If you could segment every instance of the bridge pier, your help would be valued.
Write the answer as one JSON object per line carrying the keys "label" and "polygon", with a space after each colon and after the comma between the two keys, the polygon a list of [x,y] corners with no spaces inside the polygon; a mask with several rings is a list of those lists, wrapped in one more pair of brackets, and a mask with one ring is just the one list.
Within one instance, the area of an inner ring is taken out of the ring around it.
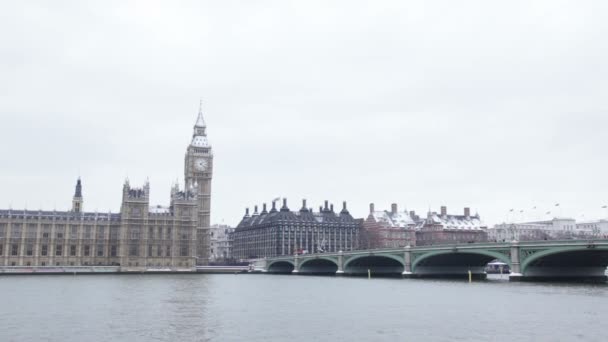
{"label": "bridge pier", "polygon": [[518,241],[513,241],[510,247],[511,268],[511,273],[509,277],[509,281],[517,281],[521,280],[523,276],[521,272],[520,253],[520,247]]}
{"label": "bridge pier", "polygon": [[340,250],[338,256],[338,269],[336,272],[336,276],[343,276],[345,275],[344,268],[344,258],[343,251]]}
{"label": "bridge pier", "polygon": [[411,256],[412,258],[411,247],[412,246],[408,245],[405,247],[404,256],[404,272],[402,273],[402,277],[408,279],[406,278],[411,278],[415,275],[412,273]]}
{"label": "bridge pier", "polygon": [[300,265],[299,260],[297,252],[294,256],[294,268],[291,274],[298,275],[300,271]]}

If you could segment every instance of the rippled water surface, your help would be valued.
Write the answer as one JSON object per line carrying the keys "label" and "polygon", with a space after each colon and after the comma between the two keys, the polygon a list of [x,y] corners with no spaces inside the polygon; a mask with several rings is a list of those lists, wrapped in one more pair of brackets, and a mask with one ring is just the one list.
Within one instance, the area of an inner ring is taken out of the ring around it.
{"label": "rippled water surface", "polygon": [[0,341],[365,341],[608,341],[608,285],[582,285],[510,283],[496,280],[469,284],[462,281],[447,281],[252,275],[102,275],[96,276],[0,276]]}

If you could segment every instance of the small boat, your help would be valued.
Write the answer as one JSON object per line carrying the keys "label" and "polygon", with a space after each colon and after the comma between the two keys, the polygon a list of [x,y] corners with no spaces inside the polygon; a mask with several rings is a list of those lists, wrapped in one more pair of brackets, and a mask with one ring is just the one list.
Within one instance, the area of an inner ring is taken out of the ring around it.
{"label": "small boat", "polygon": [[495,261],[486,265],[485,272],[488,274],[508,274],[510,273],[510,269],[508,264],[507,264],[503,262]]}

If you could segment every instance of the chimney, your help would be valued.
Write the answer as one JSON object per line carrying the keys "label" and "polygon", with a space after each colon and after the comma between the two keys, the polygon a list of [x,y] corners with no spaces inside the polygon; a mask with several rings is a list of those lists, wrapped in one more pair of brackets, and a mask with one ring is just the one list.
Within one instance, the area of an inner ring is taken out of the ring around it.
{"label": "chimney", "polygon": [[391,213],[393,214],[397,214],[398,210],[398,207],[396,203],[393,203],[391,206]]}
{"label": "chimney", "polygon": [[325,205],[324,210],[327,211],[329,210],[328,204],[328,200],[325,200],[324,203]]}
{"label": "chimney", "polygon": [[263,203],[263,209],[261,213],[261,214],[265,214],[269,213],[267,211],[267,207],[266,203]]}
{"label": "chimney", "polygon": [[467,219],[470,218],[470,208],[466,207],[464,209],[464,215]]}
{"label": "chimney", "polygon": [[330,211],[333,212],[334,212],[334,206],[332,203],[330,206]]}
{"label": "chimney", "polygon": [[415,211],[411,211],[410,210],[409,215],[412,219],[414,219],[416,214],[415,215]]}
{"label": "chimney", "polygon": [[256,204],[254,207],[254,214],[252,215],[258,215],[258,207]]}
{"label": "chimney", "polygon": [[307,207],[307,203],[306,199],[303,199],[302,202],[302,209],[301,207],[300,212],[304,212],[308,211]]}
{"label": "chimney", "polygon": [[277,211],[276,206],[276,201],[272,201],[272,208],[270,212],[273,213],[271,212],[275,212]]}
{"label": "chimney", "polygon": [[370,214],[374,213],[375,211],[375,207],[374,203],[370,203],[369,207],[370,209]]}
{"label": "chimney", "polygon": [[348,215],[349,213],[347,207],[347,202],[345,201],[343,201],[343,207],[340,213],[342,215]]}
{"label": "chimney", "polygon": [[290,211],[289,210],[288,206],[287,205],[287,200],[285,197],[283,200],[283,205],[281,209],[281,211],[286,212]]}
{"label": "chimney", "polygon": [[447,217],[447,208],[446,206],[442,206],[441,209],[441,215],[443,218]]}
{"label": "chimney", "polygon": [[249,212],[249,208],[246,208],[245,218],[246,217],[250,217]]}

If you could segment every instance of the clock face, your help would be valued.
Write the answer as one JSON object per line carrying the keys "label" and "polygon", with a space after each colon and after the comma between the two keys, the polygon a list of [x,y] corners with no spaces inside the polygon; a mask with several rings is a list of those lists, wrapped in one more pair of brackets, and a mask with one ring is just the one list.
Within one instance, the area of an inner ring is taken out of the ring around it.
{"label": "clock face", "polygon": [[199,159],[195,160],[195,168],[200,171],[203,171],[207,169],[208,163],[205,159]]}

